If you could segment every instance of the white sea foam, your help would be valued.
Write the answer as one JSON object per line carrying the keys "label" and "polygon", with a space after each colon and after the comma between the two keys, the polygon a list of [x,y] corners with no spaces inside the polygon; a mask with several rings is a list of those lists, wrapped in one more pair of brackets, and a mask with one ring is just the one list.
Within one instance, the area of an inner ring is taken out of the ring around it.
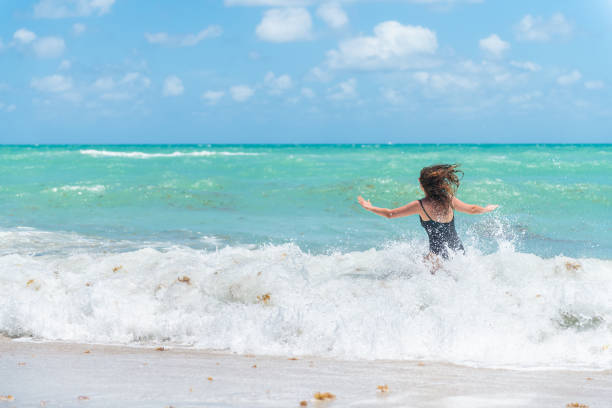
{"label": "white sea foam", "polygon": [[110,151],[106,150],[85,149],[80,151],[81,154],[97,157],[117,157],[143,159],[170,157],[187,157],[191,156],[195,157],[206,156],[250,156],[259,155],[258,153],[240,152],[218,151],[201,151],[183,152],[177,151],[170,153],[147,153],[135,151],[131,152]]}
{"label": "white sea foam", "polygon": [[[433,276],[422,262],[422,243],[396,243],[385,248],[349,253],[310,254],[291,244],[255,248],[231,247],[207,251],[178,247],[162,250],[147,248],[108,253],[84,250],[29,254],[15,236],[33,231],[5,232],[0,238],[4,247],[16,245],[15,250],[0,252],[0,332],[13,337],[33,337],[48,340],[134,344],[178,343],[198,347],[248,353],[287,355],[313,355],[352,359],[428,359],[481,366],[601,368],[612,367],[612,261],[598,259],[542,258],[532,254],[519,253],[506,243],[494,254],[484,255],[473,249],[449,262]],[[78,239],[73,235],[57,235],[57,240]],[[44,239],[52,240],[55,233],[48,232]]]}
{"label": "white sea foam", "polygon": [[50,190],[53,192],[63,191],[61,192],[73,191],[80,192],[84,191],[96,193],[100,193],[105,191],[105,186],[103,185],[84,186],[80,185],[64,185],[66,186],[55,187]]}

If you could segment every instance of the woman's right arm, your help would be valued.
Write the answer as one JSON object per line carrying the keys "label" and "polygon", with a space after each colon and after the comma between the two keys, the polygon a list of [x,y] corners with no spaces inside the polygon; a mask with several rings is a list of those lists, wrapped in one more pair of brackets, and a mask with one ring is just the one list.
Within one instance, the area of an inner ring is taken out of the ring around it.
{"label": "woman's right arm", "polygon": [[370,200],[366,200],[359,195],[358,200],[360,204],[363,208],[376,214],[388,218],[394,218],[403,217],[419,213],[418,212],[418,201],[414,201],[404,206],[398,208],[392,209],[383,208],[375,207],[370,203]]}
{"label": "woman's right arm", "polygon": [[477,205],[465,203],[453,196],[452,204],[453,208],[461,212],[471,214],[481,214],[490,212],[494,210],[500,206],[498,205],[487,205],[486,207],[482,207]]}

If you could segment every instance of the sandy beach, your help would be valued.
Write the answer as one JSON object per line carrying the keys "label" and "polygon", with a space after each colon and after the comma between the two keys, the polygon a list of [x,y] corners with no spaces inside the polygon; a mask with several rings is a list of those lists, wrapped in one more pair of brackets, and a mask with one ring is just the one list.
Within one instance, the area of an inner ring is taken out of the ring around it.
{"label": "sandy beach", "polygon": [[[0,343],[0,396],[4,397],[1,405],[7,407],[46,406],[51,407],[89,406],[94,407],[124,406],[137,407],[298,407],[303,400],[310,406],[323,407],[563,407],[576,402],[592,408],[612,406],[612,371],[526,371],[474,368],[444,364],[410,361],[344,361],[316,358],[298,358],[229,354],[181,348],[164,349],[58,343],[42,343],[15,341],[4,338]],[[336,397],[328,401],[318,401],[313,397],[316,392],[330,392]],[[388,386],[388,392],[381,392],[377,386]]]}

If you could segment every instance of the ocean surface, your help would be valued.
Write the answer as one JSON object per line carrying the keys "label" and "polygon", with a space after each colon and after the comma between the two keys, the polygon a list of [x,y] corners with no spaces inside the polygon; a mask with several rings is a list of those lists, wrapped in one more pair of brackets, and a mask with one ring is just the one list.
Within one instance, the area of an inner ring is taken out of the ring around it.
{"label": "ocean surface", "polygon": [[[612,368],[612,145],[172,145],[72,146],[0,146],[0,334],[26,339],[137,345],[169,344],[236,352],[278,355],[313,355],[344,359],[432,360],[477,366],[523,368]],[[465,173],[457,196],[466,203],[501,205],[496,212],[484,215],[456,214],[456,226],[466,248],[433,276],[422,259],[427,250],[426,235],[416,216],[389,220],[364,211],[355,200],[361,194],[377,206],[396,208],[422,196],[417,181],[421,167],[441,162],[460,163]]]}

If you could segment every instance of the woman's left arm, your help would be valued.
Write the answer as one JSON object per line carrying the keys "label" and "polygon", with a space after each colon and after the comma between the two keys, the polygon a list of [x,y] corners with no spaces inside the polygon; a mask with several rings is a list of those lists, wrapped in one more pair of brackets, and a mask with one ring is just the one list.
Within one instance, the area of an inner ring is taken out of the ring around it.
{"label": "woman's left arm", "polygon": [[376,214],[388,218],[395,218],[407,216],[412,215],[418,213],[418,202],[416,200],[405,205],[404,206],[393,209],[375,207],[371,204],[369,200],[365,200],[363,197],[359,196],[358,200],[360,204],[363,208]]}

